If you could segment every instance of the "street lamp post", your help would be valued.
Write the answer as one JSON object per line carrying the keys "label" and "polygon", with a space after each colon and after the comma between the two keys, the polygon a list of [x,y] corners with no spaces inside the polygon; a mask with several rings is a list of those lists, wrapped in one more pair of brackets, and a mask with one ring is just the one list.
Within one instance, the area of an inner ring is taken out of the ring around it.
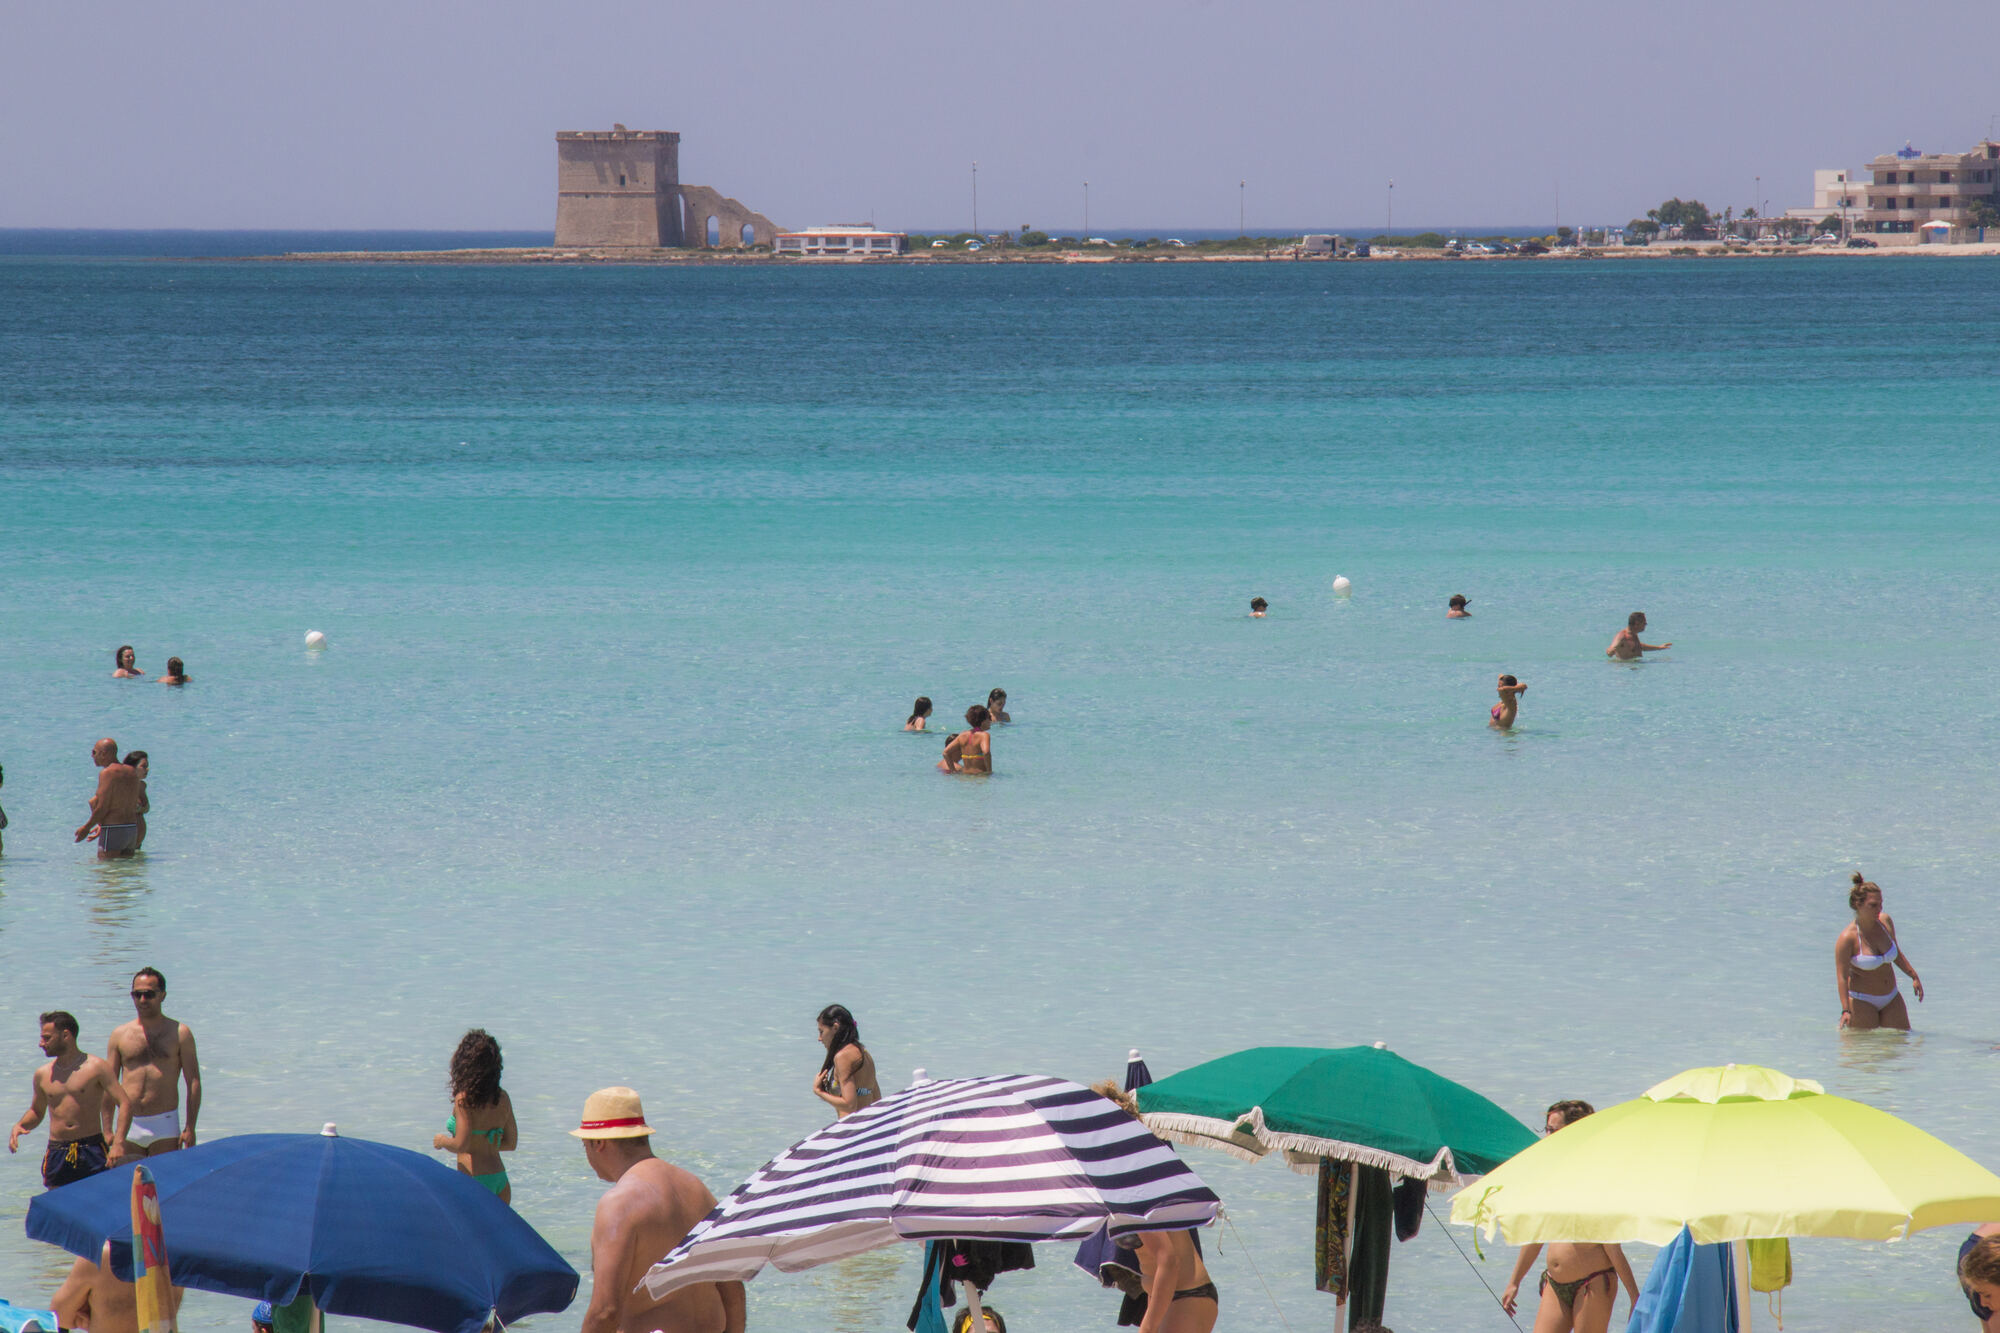
{"label": "street lamp post", "polygon": [[1245,222],[1245,190],[1247,186],[1247,181],[1239,179],[1239,238],[1248,234]]}
{"label": "street lamp post", "polygon": [[1387,205],[1385,223],[1385,236],[1391,235],[1393,230],[1393,195],[1394,183],[1393,179],[1388,181]]}
{"label": "street lamp post", "polygon": [[978,236],[977,213],[977,163],[975,159],[972,163],[972,231],[974,235]]}
{"label": "street lamp post", "polygon": [[1089,238],[1089,184],[1087,180],[1083,182],[1083,215],[1084,219],[1083,228],[1084,235],[1081,239],[1087,242]]}

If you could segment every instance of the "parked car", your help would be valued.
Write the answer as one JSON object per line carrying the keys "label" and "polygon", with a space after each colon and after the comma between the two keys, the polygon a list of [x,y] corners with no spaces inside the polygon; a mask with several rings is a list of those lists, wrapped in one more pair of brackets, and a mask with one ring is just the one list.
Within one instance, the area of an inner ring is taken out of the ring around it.
{"label": "parked car", "polygon": [[1163,242],[1164,245],[1179,248],[1186,248],[1187,243],[1183,240],[1176,238],[1169,238]]}
{"label": "parked car", "polygon": [[1371,245],[1367,242],[1357,241],[1352,244],[1347,253],[1354,257],[1366,258],[1371,256],[1372,252]]}
{"label": "parked car", "polygon": [[1549,249],[1546,245],[1538,241],[1531,240],[1522,243],[1519,247],[1518,253],[1531,256],[1547,254]]}
{"label": "parked car", "polygon": [[1845,244],[1846,248],[1868,249],[1879,248],[1874,240],[1858,236],[1848,238]]}
{"label": "parked car", "polygon": [[1836,244],[1840,243],[1840,237],[1836,234],[1829,232],[1817,235],[1812,238],[1812,244]]}
{"label": "parked car", "polygon": [[965,243],[965,248],[969,251],[978,251],[983,249],[983,242],[976,240],[970,240]]}
{"label": "parked car", "polygon": [[931,242],[931,248],[948,248],[949,242],[943,239],[938,239]]}
{"label": "parked car", "polygon": [[1634,233],[1626,235],[1621,243],[1626,246],[1639,247],[1649,246],[1650,241],[1646,235]]}

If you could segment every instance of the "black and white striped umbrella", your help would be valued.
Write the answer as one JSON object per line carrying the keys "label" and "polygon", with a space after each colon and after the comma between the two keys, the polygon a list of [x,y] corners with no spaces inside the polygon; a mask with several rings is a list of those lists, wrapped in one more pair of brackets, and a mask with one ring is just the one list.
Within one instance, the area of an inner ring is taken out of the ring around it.
{"label": "black and white striped umbrella", "polygon": [[1219,1214],[1220,1201],[1168,1146],[1114,1103],[1072,1082],[1045,1076],[1015,1075],[923,1082],[824,1128],[765,1165],[712,1210],[643,1280],[655,1299],[689,1283],[751,1279],[766,1263],[793,1272],[900,1241],[950,1238],[1029,1242],[1081,1238],[1107,1223],[1113,1236],[1207,1224]]}

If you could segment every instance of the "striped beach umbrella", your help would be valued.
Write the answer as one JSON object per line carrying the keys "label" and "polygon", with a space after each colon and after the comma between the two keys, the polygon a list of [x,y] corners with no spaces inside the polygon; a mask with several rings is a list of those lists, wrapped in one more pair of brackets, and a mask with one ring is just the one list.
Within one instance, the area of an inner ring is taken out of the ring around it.
{"label": "striped beach umbrella", "polygon": [[1106,1223],[1114,1236],[1208,1224],[1219,1214],[1219,1200],[1167,1145],[1110,1101],[1074,1083],[1046,1076],[1012,1075],[923,1082],[824,1128],[762,1167],[703,1219],[643,1280],[655,1299],[689,1283],[752,1279],[766,1264],[793,1272],[905,1240],[956,1239],[1031,1242],[1082,1238]]}

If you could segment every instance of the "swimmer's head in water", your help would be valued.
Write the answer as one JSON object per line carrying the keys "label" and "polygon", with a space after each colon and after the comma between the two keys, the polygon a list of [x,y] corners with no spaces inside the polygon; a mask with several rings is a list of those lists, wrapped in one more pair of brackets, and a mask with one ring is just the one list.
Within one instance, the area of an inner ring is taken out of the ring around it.
{"label": "swimmer's head in water", "polygon": [[115,666],[120,669],[130,669],[135,661],[135,651],[131,645],[123,645],[118,648],[114,655]]}
{"label": "swimmer's head in water", "polygon": [[965,719],[969,725],[975,729],[988,725],[992,716],[987,707],[975,704],[968,708],[965,714]]}
{"label": "swimmer's head in water", "polygon": [[920,696],[915,699],[912,713],[907,721],[911,722],[930,717],[934,705],[928,696]]}
{"label": "swimmer's head in water", "polygon": [[989,692],[988,701],[989,710],[997,710],[1005,706],[1007,695],[1005,690],[996,687]]}
{"label": "swimmer's head in water", "polygon": [[1449,600],[1448,606],[1452,609],[1464,609],[1468,604],[1468,600],[1463,594],[1455,594]]}
{"label": "swimmer's head in water", "polygon": [[1872,895],[1877,899],[1878,911],[1882,891],[1879,885],[1874,882],[1866,880],[1858,870],[1851,877],[1852,886],[1849,897],[1850,909],[1859,910],[1865,901]]}
{"label": "swimmer's head in water", "polygon": [[167,674],[175,678],[185,674],[183,659],[176,657],[170,657],[167,662]]}
{"label": "swimmer's head in water", "polygon": [[1267,610],[1268,606],[1267,600],[1261,597],[1256,597],[1251,601],[1250,606],[1253,613],[1258,613]]}
{"label": "swimmer's head in water", "polygon": [[1641,632],[1646,628],[1647,620],[1645,613],[1636,611],[1628,615],[1628,629],[1635,633]]}
{"label": "swimmer's head in water", "polygon": [[1594,1113],[1594,1108],[1590,1103],[1580,1100],[1563,1100],[1548,1107],[1545,1132],[1552,1133]]}

